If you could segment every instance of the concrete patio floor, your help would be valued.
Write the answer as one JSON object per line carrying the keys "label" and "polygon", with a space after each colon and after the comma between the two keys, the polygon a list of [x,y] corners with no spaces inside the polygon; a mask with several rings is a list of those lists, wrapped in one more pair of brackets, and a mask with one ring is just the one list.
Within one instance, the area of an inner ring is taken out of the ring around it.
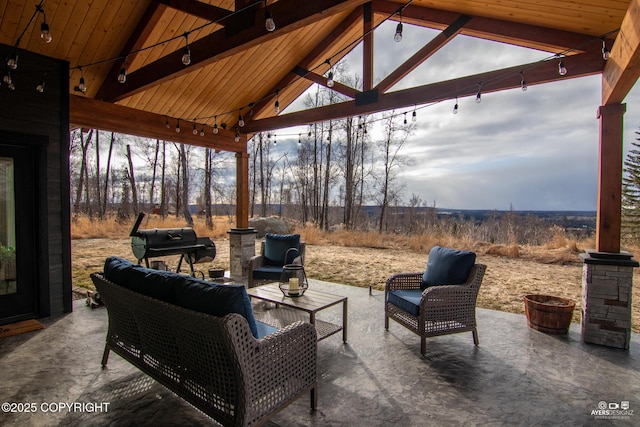
{"label": "concrete patio floor", "polygon": [[[348,344],[343,344],[340,333],[318,342],[319,370],[318,411],[310,412],[308,396],[303,396],[274,417],[266,426],[360,426],[527,425],[640,425],[640,335],[633,334],[629,351],[581,343],[579,324],[572,324],[568,336],[552,336],[528,328],[524,315],[478,309],[480,347],[474,347],[471,332],[428,339],[427,356],[420,356],[419,337],[392,321],[388,332],[383,329],[383,292],[375,291],[371,297],[366,289],[313,281],[314,288],[348,297]],[[106,308],[90,309],[79,299],[73,313],[45,321],[46,329],[0,340],[0,401],[27,404],[36,411],[29,413],[0,412],[0,425],[33,426],[211,425],[212,421],[113,353],[105,370],[100,367],[107,324]],[[619,417],[593,415],[600,407],[613,408],[628,401],[630,415]],[[317,314],[319,319],[341,322],[341,307],[337,306]],[[58,403],[76,404],[82,404],[71,410]]]}

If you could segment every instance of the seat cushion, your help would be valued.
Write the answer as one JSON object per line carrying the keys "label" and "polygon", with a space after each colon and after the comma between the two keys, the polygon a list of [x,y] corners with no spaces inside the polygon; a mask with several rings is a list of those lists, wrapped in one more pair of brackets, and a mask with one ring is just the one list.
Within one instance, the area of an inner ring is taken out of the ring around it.
{"label": "seat cushion", "polygon": [[276,281],[280,280],[281,275],[282,271],[282,266],[268,265],[264,265],[266,266],[259,267],[253,270],[253,278],[259,280],[271,280]]}
{"label": "seat cushion", "polygon": [[[264,255],[265,259],[265,264],[270,265],[276,265],[280,266],[292,263],[295,258],[300,255],[300,234],[292,234],[282,235],[267,233],[265,236]],[[290,251],[285,261],[285,256],[289,248],[295,248],[297,251]]]}
{"label": "seat cushion", "polygon": [[394,290],[389,292],[387,301],[401,309],[415,316],[419,316],[420,301],[422,294],[422,290],[414,289],[409,290]]}
{"label": "seat cushion", "polygon": [[149,269],[117,257],[110,257],[105,261],[104,272],[105,278],[117,284],[153,298],[196,311],[220,317],[230,313],[237,313],[243,316],[247,321],[254,337],[258,338],[258,332],[250,301],[244,286],[240,285],[227,285],[217,284],[173,272]]}
{"label": "seat cushion", "polygon": [[429,253],[427,266],[422,278],[421,288],[424,289],[430,286],[463,284],[466,281],[476,260],[476,254],[470,251],[449,249],[438,246],[434,246]]}

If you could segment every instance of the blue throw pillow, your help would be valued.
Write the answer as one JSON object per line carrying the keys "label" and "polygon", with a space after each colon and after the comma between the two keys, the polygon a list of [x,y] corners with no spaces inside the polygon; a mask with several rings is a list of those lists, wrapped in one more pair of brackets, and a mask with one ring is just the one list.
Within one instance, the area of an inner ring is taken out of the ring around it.
{"label": "blue throw pillow", "polygon": [[449,249],[438,246],[434,246],[431,250],[428,257],[427,267],[423,275],[421,288],[424,289],[430,286],[463,284],[466,281],[476,260],[476,254],[470,251]]}
{"label": "blue throw pillow", "polygon": [[174,273],[146,268],[138,264],[134,264],[128,260],[112,256],[107,258],[105,262],[104,271],[105,278],[119,285],[143,294],[166,302],[173,303],[173,282],[172,277],[177,276],[181,276]]}
{"label": "blue throw pillow", "polygon": [[[265,247],[264,252],[265,260],[265,264],[270,265],[276,265],[280,266],[292,263],[294,259],[300,255],[300,234],[294,234],[280,235],[267,233],[265,236]],[[295,248],[297,251],[290,251],[286,261],[285,258],[286,253],[289,248]]]}

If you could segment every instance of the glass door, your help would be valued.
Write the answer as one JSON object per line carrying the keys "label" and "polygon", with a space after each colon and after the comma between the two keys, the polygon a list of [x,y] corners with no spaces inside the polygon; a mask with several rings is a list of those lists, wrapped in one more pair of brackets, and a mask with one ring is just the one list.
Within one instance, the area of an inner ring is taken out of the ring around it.
{"label": "glass door", "polygon": [[35,210],[37,193],[36,188],[36,158],[34,148],[8,145],[0,145],[0,324],[4,324],[36,317],[38,310],[38,288],[37,279],[38,263],[36,243],[36,218]]}

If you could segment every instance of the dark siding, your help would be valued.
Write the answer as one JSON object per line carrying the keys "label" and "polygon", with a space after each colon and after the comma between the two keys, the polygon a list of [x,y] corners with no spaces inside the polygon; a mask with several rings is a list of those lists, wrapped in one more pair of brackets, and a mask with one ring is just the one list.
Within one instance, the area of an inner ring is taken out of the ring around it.
{"label": "dark siding", "polygon": [[[71,259],[68,149],[69,145],[68,78],[68,63],[20,50],[18,68],[14,74],[15,91],[10,91],[4,83],[0,88],[0,132],[5,137],[13,135],[15,140],[30,141],[29,134],[44,137],[33,139],[47,142],[38,142],[41,163],[46,171],[39,179],[39,192],[38,211],[42,213],[36,226],[39,234],[38,261],[33,263],[39,267],[39,313],[42,317],[72,311]],[[34,89],[46,71],[44,93],[39,93]],[[0,45],[0,58],[4,58],[11,49],[5,45]]]}

